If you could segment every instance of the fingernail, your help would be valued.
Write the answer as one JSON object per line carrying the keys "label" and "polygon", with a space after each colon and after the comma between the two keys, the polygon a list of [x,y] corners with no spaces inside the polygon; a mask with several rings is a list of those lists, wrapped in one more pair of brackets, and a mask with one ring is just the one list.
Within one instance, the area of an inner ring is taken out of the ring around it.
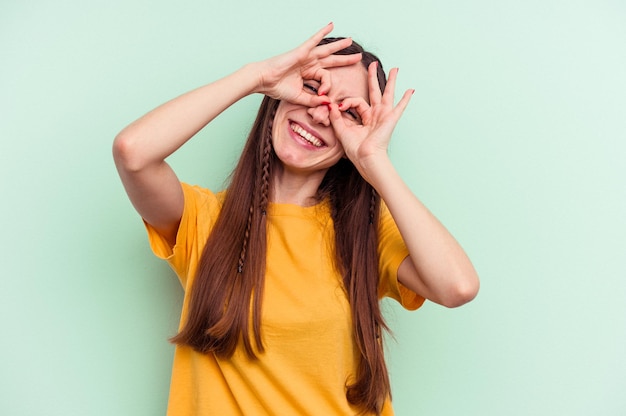
{"label": "fingernail", "polygon": [[415,89],[411,89],[411,94],[414,94],[415,93]]}
{"label": "fingernail", "polygon": [[323,105],[330,106],[331,103],[327,101],[320,103]]}

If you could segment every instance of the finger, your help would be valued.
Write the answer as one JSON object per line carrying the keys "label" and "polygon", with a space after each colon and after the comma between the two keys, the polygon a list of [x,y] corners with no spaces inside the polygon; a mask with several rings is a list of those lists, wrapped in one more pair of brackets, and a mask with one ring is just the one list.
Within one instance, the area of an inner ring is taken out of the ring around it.
{"label": "finger", "polygon": [[338,40],[324,44],[325,45],[320,45],[315,48],[315,56],[318,58],[323,58],[333,54],[346,48],[350,46],[353,42],[351,38],[345,38]]}
{"label": "finger", "polygon": [[414,89],[408,89],[403,95],[403,96],[394,109],[394,113],[395,113],[397,118],[399,119],[399,118],[402,114],[408,105],[415,91]]}
{"label": "finger", "polygon": [[316,71],[314,79],[320,80],[320,84],[318,88],[318,96],[324,96],[330,91],[331,85],[331,75],[329,71],[321,68]]}
{"label": "finger", "polygon": [[377,75],[378,71],[378,62],[374,61],[369,65],[368,70],[369,96],[370,104],[373,105],[380,103],[382,95]]}
{"label": "finger", "polygon": [[341,112],[337,104],[328,104],[329,112],[329,119],[338,139],[341,140],[345,131],[346,127],[345,121],[343,120]]}
{"label": "finger", "polygon": [[351,117],[351,115],[347,114],[344,117],[352,123],[363,124],[367,125],[371,119],[371,113],[370,111],[371,107],[363,97],[349,97],[344,100],[339,104],[338,109],[345,114],[348,110],[352,109],[357,112],[358,116],[356,120]]}
{"label": "finger", "polygon": [[328,97],[324,96],[320,96],[308,93],[302,93],[290,99],[285,100],[294,104],[302,105],[310,108],[317,107],[321,105],[326,105],[330,104]]}
{"label": "finger", "polygon": [[399,68],[393,68],[389,71],[389,75],[386,87],[385,86],[385,91],[382,96],[382,104],[393,105],[394,101],[394,97],[396,84],[397,75]]}
{"label": "finger", "polygon": [[307,48],[305,49],[311,50],[315,48],[323,38],[327,36],[334,28],[334,24],[331,22],[325,26],[321,29],[305,42],[301,46]]}
{"label": "finger", "polygon": [[346,66],[352,65],[361,61],[362,57],[362,53],[354,53],[356,54],[344,55],[332,55],[319,59],[319,63],[322,67],[327,68],[335,67]]}

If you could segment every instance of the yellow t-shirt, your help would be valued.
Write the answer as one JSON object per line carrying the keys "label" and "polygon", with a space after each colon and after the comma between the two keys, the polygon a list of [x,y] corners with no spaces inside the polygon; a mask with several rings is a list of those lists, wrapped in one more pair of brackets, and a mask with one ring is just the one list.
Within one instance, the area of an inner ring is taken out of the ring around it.
{"label": "yellow t-shirt", "polygon": [[[200,354],[185,346],[176,346],[172,374],[167,416],[353,415],[358,412],[347,403],[344,389],[356,367],[356,347],[353,341],[350,308],[340,277],[332,264],[334,232],[328,204],[323,203],[312,207],[303,207],[286,204],[271,204],[268,208],[268,251],[262,314],[262,339],[266,351],[255,361],[249,360],[242,348],[238,348],[230,359],[220,359],[212,355]],[[184,210],[174,248],[170,246],[150,225],[146,225],[152,250],[158,257],[166,259],[178,276],[185,290],[181,322],[185,320],[190,289],[205,242],[221,208],[223,196],[199,187],[183,184]],[[380,295],[395,298],[407,309],[416,309],[424,302],[423,298],[399,284],[396,277],[398,267],[408,252],[388,211],[383,208],[379,247],[380,257]],[[383,415],[393,415],[391,405],[387,402]]]}

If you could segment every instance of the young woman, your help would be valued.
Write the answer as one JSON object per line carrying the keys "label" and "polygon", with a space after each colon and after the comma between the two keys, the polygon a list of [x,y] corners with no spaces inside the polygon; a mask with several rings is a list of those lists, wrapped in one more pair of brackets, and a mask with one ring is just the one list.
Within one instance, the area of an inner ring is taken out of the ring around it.
{"label": "young woman", "polygon": [[[325,38],[333,29],[330,23],[298,48],[277,57],[247,65],[224,78],[183,95],[159,107],[125,128],[114,140],[114,158],[128,196],[146,224],[154,254],[167,260],[179,277],[185,290],[180,332],[172,339],[176,346],[168,410],[168,415],[317,415],[392,414],[389,379],[384,359],[381,332],[386,328],[379,306],[380,297],[393,297],[409,309],[416,309],[427,299],[452,308],[474,299],[479,285],[477,275],[462,248],[407,187],[388,159],[387,148],[394,128],[414,91],[407,91],[396,105],[393,98],[398,69],[390,70],[388,82],[378,59],[347,38]],[[218,193],[182,183],[164,160],[233,103],[254,92],[265,96],[228,189]]]}

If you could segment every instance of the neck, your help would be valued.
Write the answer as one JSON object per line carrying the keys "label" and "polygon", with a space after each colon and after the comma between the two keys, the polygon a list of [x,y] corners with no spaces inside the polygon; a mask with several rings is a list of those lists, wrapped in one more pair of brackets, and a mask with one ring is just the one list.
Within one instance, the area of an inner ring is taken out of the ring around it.
{"label": "neck", "polygon": [[271,198],[271,202],[293,204],[301,206],[311,206],[317,203],[316,197],[318,189],[324,177],[326,171],[318,171],[311,173],[298,173],[289,171],[285,169],[281,169],[274,176]]}

